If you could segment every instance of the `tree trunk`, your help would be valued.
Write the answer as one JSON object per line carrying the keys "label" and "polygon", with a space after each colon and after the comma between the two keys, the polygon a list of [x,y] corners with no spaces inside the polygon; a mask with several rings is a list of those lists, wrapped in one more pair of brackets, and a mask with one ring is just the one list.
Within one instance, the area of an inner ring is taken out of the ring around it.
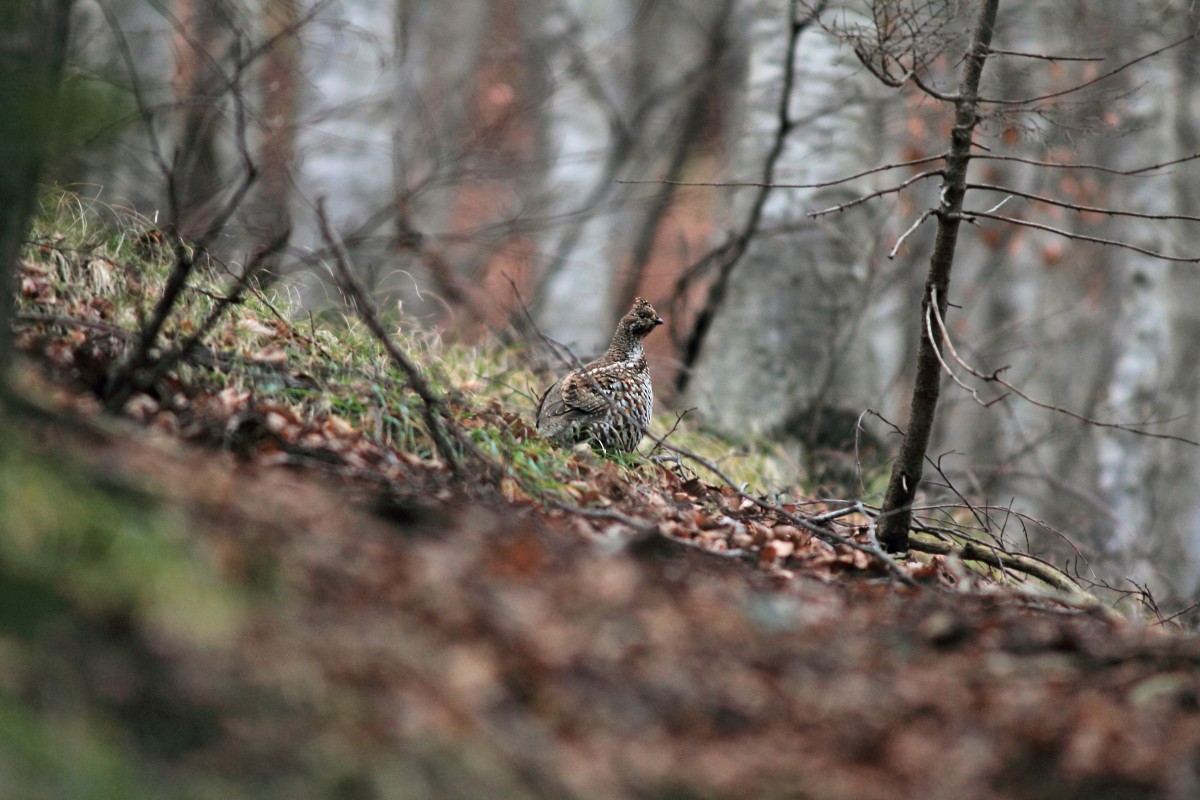
{"label": "tree trunk", "polygon": [[939,360],[943,339],[932,314],[931,307],[945,320],[950,279],[966,187],[966,177],[971,155],[972,135],[978,122],[978,90],[994,29],[999,0],[983,0],[970,49],[964,64],[958,93],[955,99],[955,121],[942,183],[941,204],[937,211],[938,228],[921,306],[921,335],[919,340],[916,373],[907,431],[892,471],[884,501],[880,541],[890,553],[907,550],[913,500],[920,482],[939,397],[942,367]]}
{"label": "tree trunk", "polygon": [[216,206],[223,193],[219,137],[226,95],[222,72],[235,22],[232,11],[224,2],[185,0],[176,0],[175,14],[180,26],[175,32],[173,49],[176,55],[175,71],[172,82],[176,95],[174,148],[169,202],[173,212],[170,223],[178,227],[177,233],[196,239],[209,227]]}
{"label": "tree trunk", "polygon": [[[258,247],[265,247],[291,228],[290,206],[292,191],[293,171],[296,161],[296,118],[298,95],[297,89],[302,57],[302,38],[294,31],[300,19],[300,7],[296,0],[264,4],[260,16],[264,39],[281,38],[264,56],[259,79],[263,126],[256,154],[260,174],[255,200],[250,208],[251,228],[250,235]],[[268,282],[277,276],[278,257],[273,257],[263,267]]]}
{"label": "tree trunk", "polygon": [[[810,218],[811,213],[869,192],[867,180],[845,186],[739,191],[734,201],[738,230],[721,251],[707,285],[698,282],[696,303],[699,313],[683,345],[683,369],[676,382],[684,405],[698,408],[708,422],[740,436],[787,430],[789,437],[811,444],[830,424],[853,437],[853,419],[883,391],[870,347],[869,303],[876,298],[870,287],[879,274],[872,266],[875,238],[855,234],[878,227],[877,209],[866,204],[839,214],[836,220]],[[739,154],[728,172],[767,183],[813,184],[842,178],[873,166],[885,143],[872,83],[844,63],[843,43],[793,6],[790,27],[781,29],[777,15],[759,17],[749,31],[751,39],[746,126],[739,138]],[[850,425],[841,425],[825,410],[854,408]]]}
{"label": "tree trunk", "polygon": [[[560,213],[567,219],[532,303],[540,326],[551,337],[571,345],[578,355],[600,352],[635,294],[644,294],[662,309],[672,276],[709,244],[714,204],[712,192],[668,186],[622,185],[623,180],[710,178],[716,168],[711,153],[722,146],[731,109],[740,95],[744,52],[735,4],[724,1],[701,4],[592,4],[604,8],[605,37],[580,38],[571,51],[577,55],[573,70],[582,75],[616,75],[611,83],[594,82],[557,94],[553,137],[564,144],[551,176]],[[670,341],[666,336],[647,340],[658,387],[667,385],[658,373],[672,358],[664,349]],[[631,35],[617,33],[634,18],[638,21]],[[579,158],[587,153],[603,154],[601,158]],[[596,56],[611,52],[610,63]],[[597,11],[588,10],[588,18],[598,19]]]}
{"label": "tree trunk", "polygon": [[37,195],[37,184],[49,139],[57,119],[57,84],[65,55],[69,31],[70,0],[32,0],[19,4],[7,4],[0,19],[0,71],[5,77],[0,83],[0,391],[5,386],[11,357],[12,336],[10,320],[15,271]]}

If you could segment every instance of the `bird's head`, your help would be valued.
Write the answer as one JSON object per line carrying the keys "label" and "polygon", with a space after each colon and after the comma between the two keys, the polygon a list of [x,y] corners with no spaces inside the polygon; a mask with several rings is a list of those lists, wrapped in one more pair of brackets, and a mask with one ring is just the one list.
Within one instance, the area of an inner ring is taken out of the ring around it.
{"label": "bird's head", "polygon": [[663,320],[657,313],[649,302],[642,298],[636,298],[630,311],[622,319],[618,327],[639,338],[643,338],[659,325],[663,324]]}

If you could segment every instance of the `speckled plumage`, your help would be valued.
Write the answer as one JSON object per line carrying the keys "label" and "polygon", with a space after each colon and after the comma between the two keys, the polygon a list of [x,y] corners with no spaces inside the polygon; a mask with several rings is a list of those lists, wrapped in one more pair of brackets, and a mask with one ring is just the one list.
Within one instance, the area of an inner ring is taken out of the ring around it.
{"label": "speckled plumage", "polygon": [[611,343],[604,356],[570,373],[543,393],[537,412],[537,429],[544,436],[561,445],[569,446],[579,442],[587,442],[600,449],[627,452],[635,449],[648,427],[653,405],[651,381],[645,360],[642,339],[663,322],[648,301],[637,297],[631,309],[619,322]]}

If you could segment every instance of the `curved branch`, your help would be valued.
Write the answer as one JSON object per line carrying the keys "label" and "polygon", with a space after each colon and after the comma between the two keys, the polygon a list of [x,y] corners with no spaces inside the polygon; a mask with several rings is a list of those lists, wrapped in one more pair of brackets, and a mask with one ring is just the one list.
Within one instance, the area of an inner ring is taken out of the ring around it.
{"label": "curved branch", "polygon": [[797,189],[811,189],[832,187],[874,174],[886,171],[925,164],[946,159],[948,154],[944,152],[934,155],[876,167],[829,181],[807,184],[771,183],[748,181],[675,181],[663,179],[647,180],[622,180],[617,182],[623,184],[670,184],[689,187],[702,187],[739,188],[748,187],[770,189],[786,188]]}
{"label": "curved branch", "polygon": [[1127,211],[1102,207],[1095,207],[1072,203],[1041,195],[1026,192],[997,185],[982,183],[968,183],[966,188],[1007,194],[1058,207],[1083,213],[1095,213],[1109,216],[1139,218],[1160,221],[1168,221],[1173,220],[1195,222],[1200,222],[1200,216],[1177,214],[1151,214]]}
{"label": "curved branch", "polygon": [[1065,595],[1068,604],[1099,613],[1109,619],[1122,619],[1120,615],[1103,604],[1100,599],[1083,589],[1067,574],[1047,562],[1028,555],[1011,552],[998,547],[974,542],[957,543],[943,540],[912,536],[909,541],[909,549],[932,555],[956,556],[964,561],[972,561],[1003,569],[1013,570],[1035,578]]}
{"label": "curved branch", "polygon": [[1192,33],[1184,38],[1133,59],[1101,75],[1070,88],[1030,98],[1020,99],[1004,99],[980,98],[980,102],[997,105],[1023,105],[1035,103],[1067,95],[1096,84],[1116,75],[1139,63],[1154,57],[1190,41],[1196,38],[1200,33]]}
{"label": "curved branch", "polygon": [[[1169,166],[1190,162],[1200,159],[1200,153],[1194,153],[1189,155],[1151,165],[1128,170],[1123,170],[1096,164],[1069,164],[1057,162],[1042,161],[1018,156],[1010,156],[987,154],[976,154],[971,157],[977,160],[1006,161],[1020,163],[1031,166],[1075,170],[1087,170],[1121,176],[1145,176],[1146,173]],[[982,147],[977,142],[973,146]]]}
{"label": "curved branch", "polygon": [[1076,233],[1044,224],[984,211],[964,210],[958,215],[961,220],[972,222],[977,218],[986,218],[1043,231],[1070,239],[1127,249],[1147,256],[1166,261],[1180,263],[1200,263],[1200,257],[1188,257],[1172,256],[1147,249],[1125,242]]}
{"label": "curved branch", "polygon": [[[754,202],[743,230],[734,240],[714,254],[721,261],[718,273],[683,347],[682,364],[676,384],[677,390],[681,393],[687,388],[692,366],[696,363],[718,310],[723,304],[731,276],[758,230],[766,203],[772,188],[772,179],[787,138],[797,124],[790,113],[790,102],[794,85],[796,55],[801,35],[814,24],[827,5],[827,0],[820,0],[805,19],[797,18],[798,1],[793,0],[789,6],[789,36],[783,71],[783,82],[777,111],[778,123],[776,134],[764,164],[762,186]],[[675,285],[675,297],[682,297],[684,287],[682,278]]]}
{"label": "curved branch", "polygon": [[825,215],[846,210],[885,195],[902,191],[917,181],[932,177],[944,177],[946,171],[939,169],[923,171],[894,186],[885,188],[837,205],[819,211],[811,212],[807,215],[814,219]]}

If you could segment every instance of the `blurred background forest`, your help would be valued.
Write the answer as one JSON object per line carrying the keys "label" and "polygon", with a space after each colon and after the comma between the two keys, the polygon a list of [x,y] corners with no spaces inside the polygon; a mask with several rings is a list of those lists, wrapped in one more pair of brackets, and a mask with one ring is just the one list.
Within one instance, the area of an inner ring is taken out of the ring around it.
{"label": "blurred background forest", "polygon": [[[220,228],[212,247],[233,263],[291,231],[270,272],[314,310],[336,302],[313,209],[322,195],[364,279],[424,323],[465,339],[491,334],[540,346],[532,325],[583,357],[598,352],[635,294],[647,297],[670,323],[648,343],[658,399],[736,437],[764,436],[793,443],[798,480],[825,480],[833,493],[878,495],[909,407],[921,295],[933,240],[937,185],[925,160],[946,152],[954,111],[907,78],[889,87],[868,44],[888,41],[923,84],[950,92],[957,82],[975,2],[784,2],[780,0],[454,0],[81,0],[76,4],[69,78],[101,113],[91,114],[46,178],[196,236]],[[1037,405],[960,373],[979,398],[946,379],[923,504],[961,505],[965,496],[1010,538],[1042,552],[1066,534],[1105,580],[1128,578],[1183,598],[1200,587],[1200,449],[1178,439],[1199,440],[1200,257],[1200,165],[1187,159],[1200,149],[1198,11],[1185,0],[1003,2],[982,93],[1014,101],[983,106],[969,205],[1018,222],[977,217],[960,234],[947,326],[961,360],[987,376],[998,370]],[[832,213],[813,214],[910,181],[909,185]],[[1092,424],[1080,418],[1118,423],[1171,440]]]}

